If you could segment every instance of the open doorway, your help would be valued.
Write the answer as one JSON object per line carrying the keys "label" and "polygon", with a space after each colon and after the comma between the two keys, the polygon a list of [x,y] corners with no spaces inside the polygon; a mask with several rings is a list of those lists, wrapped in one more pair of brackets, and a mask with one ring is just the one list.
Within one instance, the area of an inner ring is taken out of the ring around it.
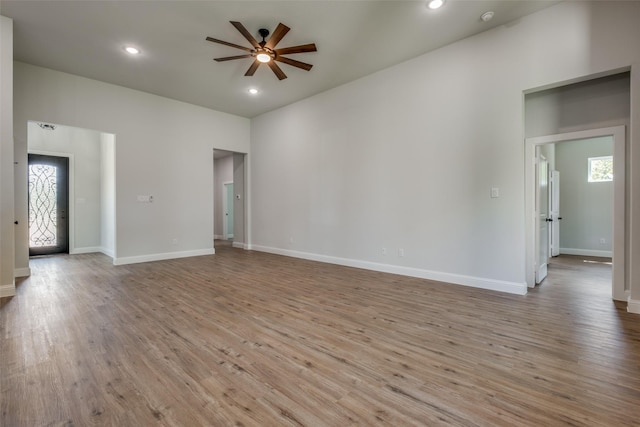
{"label": "open doorway", "polygon": [[[606,146],[609,140],[612,147],[613,170],[612,183],[612,202],[611,217],[612,231],[610,244],[612,260],[612,279],[611,294],[614,300],[625,301],[628,297],[625,287],[625,261],[626,257],[625,226],[625,214],[626,210],[625,195],[625,126],[613,127],[531,138],[527,138],[525,151],[527,170],[527,186],[526,190],[528,235],[527,242],[528,253],[527,268],[527,285],[532,287],[541,282],[539,271],[542,265],[546,266],[550,252],[541,245],[549,245],[548,241],[539,237],[549,232],[540,225],[550,218],[548,211],[542,210],[540,206],[539,162],[541,147],[548,147],[558,144],[580,144],[584,147],[602,145]],[[581,156],[571,153],[579,163],[583,159],[582,175],[586,182],[591,179],[588,160],[592,158],[601,158],[607,156],[597,156],[589,157],[589,153],[604,154],[600,151],[584,150]],[[609,237],[593,237],[601,235],[607,231],[595,229],[588,237],[584,232],[567,233],[566,242],[574,242],[580,239],[584,240],[595,239],[599,242],[606,241]],[[558,252],[569,255],[606,256],[608,251],[587,248],[581,248],[579,254],[576,248],[560,248]],[[574,202],[567,208],[576,210],[585,209],[578,202]],[[580,219],[576,218],[571,224],[580,228]],[[579,164],[575,168],[582,168]],[[606,207],[601,211],[606,212]],[[554,167],[559,165],[555,162]]]}
{"label": "open doorway", "polygon": [[[100,252],[115,258],[115,135],[92,130],[56,124],[30,121],[27,125],[27,143],[30,165],[33,159],[63,158],[68,167],[68,177],[66,187],[63,191],[67,197],[66,206],[57,209],[48,220],[51,226],[47,235],[52,238],[53,218],[59,228],[63,219],[67,229],[61,229],[59,236],[67,240],[65,248],[55,252],[66,252],[73,254]],[[42,254],[43,249],[32,249],[33,243],[29,241],[36,229],[44,227],[33,216],[32,207],[36,207],[35,199],[29,201],[29,231],[24,233],[25,239],[24,245],[29,245],[29,255]],[[29,197],[35,188],[37,176],[32,176],[30,166],[29,171]],[[55,186],[60,188],[60,183],[56,181]]]}
{"label": "open doorway", "polygon": [[[525,206],[526,282],[529,287],[535,286],[536,254],[536,222],[542,218],[535,218],[535,152],[537,147],[577,140],[611,136],[613,140],[614,160],[613,231],[611,247],[613,261],[611,294],[614,300],[624,301],[628,298],[627,279],[629,260],[629,243],[626,236],[629,230],[629,209],[628,200],[629,178],[626,174],[626,148],[629,144],[626,129],[630,127],[631,105],[631,80],[629,71],[614,70],[595,76],[585,76],[579,81],[565,82],[525,91],[524,96],[525,152]],[[587,173],[587,165],[583,165],[583,173]]]}
{"label": "open doorway", "polygon": [[239,248],[246,248],[246,231],[245,198],[246,190],[245,185],[246,179],[245,154],[224,150],[214,149],[214,181],[213,185],[214,191],[214,246],[231,246]]}

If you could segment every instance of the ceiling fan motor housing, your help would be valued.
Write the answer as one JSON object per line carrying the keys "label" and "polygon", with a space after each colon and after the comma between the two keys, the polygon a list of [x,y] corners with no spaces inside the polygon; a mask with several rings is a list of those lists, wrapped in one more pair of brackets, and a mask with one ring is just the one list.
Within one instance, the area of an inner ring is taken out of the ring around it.
{"label": "ceiling fan motor housing", "polygon": [[258,30],[258,31],[263,40],[262,43],[265,43],[265,39],[269,34],[270,33],[268,29],[262,28]]}

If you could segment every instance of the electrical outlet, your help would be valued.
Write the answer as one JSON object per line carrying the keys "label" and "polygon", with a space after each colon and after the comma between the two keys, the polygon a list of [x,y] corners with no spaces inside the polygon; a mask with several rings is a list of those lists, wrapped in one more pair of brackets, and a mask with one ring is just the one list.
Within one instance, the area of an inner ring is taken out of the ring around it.
{"label": "electrical outlet", "polygon": [[398,248],[398,256],[400,257],[404,257],[405,253],[404,255],[404,249],[400,248],[399,250]]}
{"label": "electrical outlet", "polygon": [[600,244],[604,244],[606,243],[606,239],[605,238],[601,238],[600,240]]}
{"label": "electrical outlet", "polygon": [[383,247],[381,250],[382,255],[386,255],[387,253],[387,249]]}
{"label": "electrical outlet", "polygon": [[172,240],[172,244],[175,245],[179,244],[178,243],[178,239],[177,238],[173,238]]}
{"label": "electrical outlet", "polygon": [[149,195],[138,195],[137,198],[137,202],[144,203],[152,203],[153,201],[153,196]]}

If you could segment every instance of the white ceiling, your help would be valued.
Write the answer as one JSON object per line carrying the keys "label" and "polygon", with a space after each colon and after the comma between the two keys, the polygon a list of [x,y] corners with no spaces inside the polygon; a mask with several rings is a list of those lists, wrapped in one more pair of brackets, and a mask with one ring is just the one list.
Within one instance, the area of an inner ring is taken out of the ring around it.
{"label": "white ceiling", "polygon": [[[474,1],[450,0],[439,11],[428,10],[424,1],[312,0],[288,1],[98,1],[94,0],[74,1],[9,1],[1,0],[0,13],[14,20],[14,56],[16,60],[123,86],[245,117],[252,117],[335,87],[493,27],[507,23],[558,2],[540,0]],[[274,29],[280,21],[292,29],[278,44],[278,48],[315,42],[319,52],[290,55],[290,58],[314,64],[309,72],[282,63],[287,79],[279,81],[268,67],[262,65],[252,78],[243,75],[253,60],[245,59],[217,63],[211,58],[244,54],[241,50],[205,41],[208,36],[245,46],[250,45],[231,24],[231,20],[240,21],[259,41],[258,28]],[[135,45],[143,52],[134,58],[122,52],[125,44]],[[490,10],[495,12],[495,18],[487,24],[480,19],[481,14]],[[261,90],[257,96],[249,95],[247,91],[251,86]]]}

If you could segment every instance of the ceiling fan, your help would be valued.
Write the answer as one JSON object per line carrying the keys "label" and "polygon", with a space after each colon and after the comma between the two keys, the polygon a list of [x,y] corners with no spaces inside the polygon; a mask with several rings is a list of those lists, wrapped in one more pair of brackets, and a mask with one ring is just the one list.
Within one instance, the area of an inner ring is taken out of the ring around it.
{"label": "ceiling fan", "polygon": [[234,21],[229,21],[251,44],[252,48],[247,47],[209,37],[206,40],[216,43],[222,44],[249,52],[248,54],[218,58],[214,58],[214,60],[220,62],[238,59],[249,58],[254,58],[254,61],[245,74],[245,76],[253,76],[259,66],[264,63],[268,65],[280,81],[288,77],[285,74],[276,63],[276,61],[309,71],[313,65],[284,57],[283,55],[318,51],[314,43],[276,49],[275,47],[290,29],[290,28],[280,22],[269,39],[265,42],[265,38],[269,35],[269,30],[263,28],[258,31],[263,40],[259,43],[240,22]]}

